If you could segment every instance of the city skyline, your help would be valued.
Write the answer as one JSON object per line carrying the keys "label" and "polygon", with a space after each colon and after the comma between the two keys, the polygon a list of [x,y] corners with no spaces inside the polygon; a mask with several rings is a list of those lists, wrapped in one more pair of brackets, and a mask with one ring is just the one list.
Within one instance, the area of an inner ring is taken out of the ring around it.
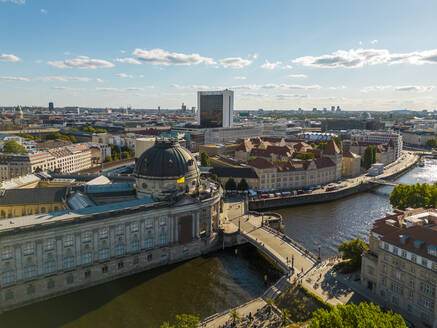
{"label": "city skyline", "polygon": [[270,4],[259,1],[220,2],[220,6],[211,2],[193,1],[183,4],[173,1],[148,4],[140,1],[125,3],[113,1],[76,1],[72,3],[48,1],[0,0],[0,20],[4,23],[0,37],[0,106],[11,106],[16,104],[46,106],[50,100],[57,106],[111,107],[130,106],[137,108],[178,108],[182,102],[195,107],[197,91],[229,88],[235,91],[235,109],[288,109],[339,106],[346,110],[436,109],[437,46],[432,38],[437,25],[433,17],[437,4],[433,2],[394,1],[357,3],[338,1],[334,4],[315,1],[276,1]]}

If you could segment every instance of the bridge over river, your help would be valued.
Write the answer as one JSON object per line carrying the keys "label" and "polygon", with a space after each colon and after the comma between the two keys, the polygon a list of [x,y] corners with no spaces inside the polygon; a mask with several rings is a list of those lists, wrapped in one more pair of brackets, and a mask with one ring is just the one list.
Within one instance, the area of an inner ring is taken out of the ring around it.
{"label": "bridge over river", "polygon": [[[287,236],[269,227],[264,223],[272,219],[271,214],[253,213],[244,214],[244,203],[225,204],[225,213],[230,214],[230,218],[224,218],[223,227],[225,235],[237,235],[262,251],[286,273],[279,281],[268,289],[262,296],[240,306],[234,309],[242,316],[246,316],[266,306],[268,299],[274,299],[284,292],[294,283],[298,281],[306,288],[330,304],[334,305],[347,303],[355,293],[351,290],[346,290],[342,285],[340,293],[336,294],[335,290],[339,284],[337,280],[329,274],[325,277],[326,272],[332,269],[333,262],[321,262],[318,257]],[[203,321],[201,327],[215,328],[222,327],[229,321],[229,314],[232,309],[210,316]],[[318,277],[320,282],[315,283]]]}

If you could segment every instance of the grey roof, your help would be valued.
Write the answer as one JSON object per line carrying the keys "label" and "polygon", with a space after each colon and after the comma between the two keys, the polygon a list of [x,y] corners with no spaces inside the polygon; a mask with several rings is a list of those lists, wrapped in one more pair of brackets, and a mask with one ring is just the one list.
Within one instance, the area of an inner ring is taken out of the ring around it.
{"label": "grey roof", "polygon": [[254,179],[258,178],[257,174],[253,168],[248,168],[228,167],[217,167],[210,170],[211,174],[217,174],[218,177],[230,177],[239,178]]}
{"label": "grey roof", "polygon": [[186,149],[180,146],[180,145],[177,141],[167,140],[157,140],[153,146],[142,153],[136,163],[134,171],[134,176],[159,177],[183,177],[186,173],[198,170],[196,162],[191,153]]}
{"label": "grey roof", "polygon": [[58,203],[62,202],[66,199],[67,189],[66,187],[56,187],[52,188],[42,188],[20,189],[15,189],[5,190],[4,194],[0,194],[0,205],[32,204]]}

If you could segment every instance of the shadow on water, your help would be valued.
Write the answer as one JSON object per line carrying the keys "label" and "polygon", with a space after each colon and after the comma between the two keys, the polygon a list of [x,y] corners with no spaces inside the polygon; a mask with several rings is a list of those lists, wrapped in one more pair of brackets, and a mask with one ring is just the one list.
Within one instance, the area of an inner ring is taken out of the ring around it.
{"label": "shadow on water", "polygon": [[106,327],[159,327],[164,320],[171,320],[178,313],[189,313],[198,315],[202,318],[245,302],[262,294],[266,287],[263,281],[264,272],[257,271],[256,260],[243,252],[236,255],[233,248],[176,264],[140,273],[76,292],[7,312],[0,315],[0,327]]}

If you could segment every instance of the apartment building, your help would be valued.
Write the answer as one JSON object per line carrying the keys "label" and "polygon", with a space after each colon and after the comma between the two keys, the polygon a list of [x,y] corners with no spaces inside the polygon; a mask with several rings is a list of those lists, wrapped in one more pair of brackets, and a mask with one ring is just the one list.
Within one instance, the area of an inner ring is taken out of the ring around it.
{"label": "apartment building", "polygon": [[403,146],[403,139],[401,134],[397,132],[391,131],[354,131],[351,135],[351,142],[362,142],[375,145],[380,144],[387,144],[391,140],[393,141],[396,159],[400,157]]}
{"label": "apartment building", "polygon": [[89,148],[86,144],[78,144],[69,146],[50,149],[49,151],[27,154],[18,154],[0,153],[0,180],[2,181],[26,175],[38,171],[44,171],[48,170],[52,171],[57,170],[61,172],[70,173],[77,172],[91,167],[91,152]]}
{"label": "apartment building", "polygon": [[361,283],[375,295],[375,299],[403,315],[407,319],[421,326],[437,327],[436,289],[437,277],[437,209],[408,209],[404,211],[398,210],[388,213],[386,217],[375,221],[369,237],[369,251],[362,256]]}

